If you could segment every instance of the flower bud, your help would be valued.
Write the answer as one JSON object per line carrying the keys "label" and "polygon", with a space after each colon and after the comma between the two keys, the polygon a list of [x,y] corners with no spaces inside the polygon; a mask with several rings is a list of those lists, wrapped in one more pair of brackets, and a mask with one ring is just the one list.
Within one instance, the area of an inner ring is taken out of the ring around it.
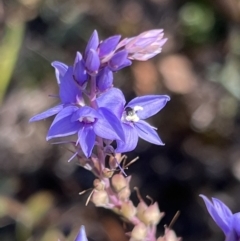
{"label": "flower bud", "polygon": [[112,177],[111,182],[113,187],[116,192],[118,192],[122,190],[126,187],[128,186],[128,182],[127,182],[126,178],[124,178],[122,174],[116,174]]}
{"label": "flower bud", "polygon": [[158,241],[180,241],[181,239],[182,238],[178,238],[173,230],[172,230],[168,228],[166,228],[165,231],[165,233],[163,237],[159,237],[157,240]]}
{"label": "flower bud", "polygon": [[120,211],[121,211],[122,216],[128,219],[129,220],[130,220],[134,217],[136,213],[136,209],[131,201],[126,201],[128,202],[123,202],[122,206]]}
{"label": "flower bud", "polygon": [[103,190],[99,190],[101,191],[94,191],[93,196],[92,194],[91,201],[97,206],[106,206],[107,203],[108,205],[108,201],[109,201],[107,192]]}
{"label": "flower bud", "polygon": [[146,210],[148,207],[143,201],[140,201],[137,207],[137,216],[142,222],[146,219],[145,218],[144,214]]}
{"label": "flower bud", "polygon": [[94,188],[99,191],[102,190],[104,190],[104,184],[101,180],[97,179],[95,179],[93,183]]}
{"label": "flower bud", "polygon": [[161,213],[158,206],[157,202],[155,202],[155,203],[151,205],[145,210],[143,215],[143,219],[142,221],[147,225],[157,225],[162,217],[163,217],[164,213]]}
{"label": "flower bud", "polygon": [[128,200],[131,193],[130,189],[127,187],[126,187],[122,189],[118,194],[119,199],[122,201]]}
{"label": "flower bud", "polygon": [[133,229],[131,233],[131,238],[134,240],[141,241],[139,240],[144,240],[146,238],[147,232],[147,227],[144,225],[146,224],[140,223],[136,225]]}

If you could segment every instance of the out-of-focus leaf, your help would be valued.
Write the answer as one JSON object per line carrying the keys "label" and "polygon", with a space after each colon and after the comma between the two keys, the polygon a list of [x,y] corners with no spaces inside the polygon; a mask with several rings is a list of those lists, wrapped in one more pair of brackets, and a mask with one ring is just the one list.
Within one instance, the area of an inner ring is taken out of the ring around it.
{"label": "out-of-focus leaf", "polygon": [[4,96],[6,90],[10,81],[15,65],[23,38],[24,28],[24,23],[14,24],[16,23],[9,25],[8,24],[5,30],[5,34],[1,43],[0,46],[1,59],[0,66],[1,79],[0,84],[0,102],[1,102]]}
{"label": "out-of-focus leaf", "polygon": [[64,241],[63,235],[62,234],[59,230],[55,229],[49,229],[51,230],[47,230],[41,239],[41,241],[55,241],[53,240],[57,241],[59,240]]}
{"label": "out-of-focus leaf", "polygon": [[9,216],[14,219],[16,219],[19,214],[23,209],[23,205],[18,202],[17,201],[12,199],[8,197],[2,196],[0,196],[0,218],[4,217],[5,216]]}
{"label": "out-of-focus leaf", "polygon": [[32,224],[33,225],[40,221],[53,206],[54,204],[54,199],[52,194],[48,192],[46,192],[42,191],[44,192],[39,192],[29,198],[25,204],[31,218]]}

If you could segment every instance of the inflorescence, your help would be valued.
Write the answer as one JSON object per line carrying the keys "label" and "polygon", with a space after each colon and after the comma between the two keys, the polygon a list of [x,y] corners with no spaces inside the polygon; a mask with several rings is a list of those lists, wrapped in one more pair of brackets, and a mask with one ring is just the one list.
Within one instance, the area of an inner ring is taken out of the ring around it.
{"label": "inflorescence", "polygon": [[[156,128],[148,124],[145,120],[159,112],[167,103],[171,99],[166,95],[151,95],[136,97],[127,104],[122,91],[114,86],[114,73],[132,64],[133,60],[145,61],[160,53],[167,39],[163,38],[164,34],[162,29],[157,29],[144,32],[138,36],[122,39],[120,35],[112,36],[100,42],[96,29],[92,34],[83,53],[77,52],[73,66],[69,66],[61,62],[55,61],[51,64],[55,69],[56,78],[59,86],[59,95],[60,103],[56,106],[31,118],[30,122],[38,121],[56,115],[47,133],[47,140],[71,136],[71,140],[61,141],[56,143],[71,144],[74,148],[74,153],[69,161],[76,157],[79,161],[80,165],[93,173],[97,177],[94,181],[92,191],[87,201],[91,200],[95,205],[110,209],[121,216],[123,220],[130,223],[134,226],[131,232],[127,233],[131,241],[180,241],[170,226],[166,226],[164,235],[156,238],[156,227],[164,214],[159,208],[157,203],[152,201],[150,205],[146,204],[136,187],[139,203],[136,207],[130,199],[131,191],[129,185],[132,176],[127,177],[124,171],[135,159],[126,165],[126,157],[120,153],[130,152],[136,148],[139,137],[151,143],[158,145],[164,145],[156,132]],[[212,217],[225,233],[228,241],[238,241],[234,237],[240,233],[239,229],[233,225],[238,216],[234,215],[218,200],[214,200],[214,206],[202,195]],[[84,227],[82,226],[75,241],[87,241]]]}

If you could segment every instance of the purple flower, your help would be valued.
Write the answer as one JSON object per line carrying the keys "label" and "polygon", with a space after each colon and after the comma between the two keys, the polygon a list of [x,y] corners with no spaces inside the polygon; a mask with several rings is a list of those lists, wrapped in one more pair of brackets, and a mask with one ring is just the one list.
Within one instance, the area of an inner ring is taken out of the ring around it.
{"label": "purple flower", "polygon": [[121,35],[116,35],[111,37],[110,37],[100,43],[99,48],[99,56],[102,60],[102,58],[106,58],[106,59],[110,57],[114,52],[115,51],[119,41],[121,37]]}
{"label": "purple flower", "polygon": [[82,56],[80,52],[77,52],[74,64],[73,71],[73,77],[76,82],[81,86],[83,86],[86,82],[88,77],[87,73]]}
{"label": "purple flower", "polygon": [[104,68],[100,71],[99,72],[96,78],[96,84],[99,91],[102,92],[110,88],[111,86],[112,88],[113,82],[113,74],[111,70],[107,67]]}
{"label": "purple flower", "polygon": [[82,150],[86,157],[90,157],[95,143],[96,135],[109,140],[113,140],[120,139],[124,140],[124,137],[122,127],[118,118],[107,109],[102,107],[96,110],[88,106],[79,107],[75,106],[67,106],[57,114],[48,132],[47,137],[47,141],[53,138],[69,136],[74,134],[78,134],[76,145],[79,144]]}
{"label": "purple flower", "polygon": [[30,122],[38,121],[47,118],[56,114],[60,112],[65,106],[72,105],[82,105],[83,101],[82,94],[76,82],[73,78],[73,68],[69,67],[64,64],[56,61],[51,64],[55,67],[55,69],[57,81],[59,85],[59,97],[62,103],[48,110],[34,116],[30,119]]}
{"label": "purple flower", "polygon": [[158,29],[154,30],[151,30],[144,32],[137,36],[127,39],[122,40],[119,44],[119,46],[125,46],[125,50],[127,51],[129,55],[129,59],[136,60],[145,61],[153,57],[162,51],[162,47],[168,39],[164,38],[163,37],[164,34],[162,29]]}
{"label": "purple flower", "polygon": [[126,101],[122,93],[119,89],[113,88],[112,89],[98,97],[97,102],[99,107],[103,106],[110,109],[121,120],[124,133],[125,137],[125,141],[117,140],[117,152],[127,152],[132,150],[136,147],[139,137],[151,143],[158,145],[164,145],[157,133],[155,128],[150,125],[146,122],[144,120],[150,117],[160,111],[166,104],[170,100],[169,96],[163,95],[152,95],[140,97],[135,98],[131,101],[125,106]]}
{"label": "purple flower", "polygon": [[225,241],[239,241],[240,239],[240,212],[235,214],[232,214],[231,210],[222,202],[216,198],[212,198],[212,202],[205,196],[204,195],[200,195],[203,199],[209,213],[217,225],[221,228],[224,233],[226,237]]}
{"label": "purple flower", "polygon": [[84,226],[81,226],[80,230],[75,240],[76,241],[88,241],[85,230]]}

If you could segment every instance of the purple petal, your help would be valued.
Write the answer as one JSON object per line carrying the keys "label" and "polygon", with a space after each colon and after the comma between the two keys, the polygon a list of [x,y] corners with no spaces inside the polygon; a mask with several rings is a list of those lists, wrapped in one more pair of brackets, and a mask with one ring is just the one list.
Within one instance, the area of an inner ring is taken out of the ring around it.
{"label": "purple petal", "polygon": [[63,105],[60,105],[56,106],[47,110],[48,111],[45,111],[32,117],[29,121],[30,122],[38,121],[43,119],[47,118],[56,114],[63,109]]}
{"label": "purple petal", "polygon": [[[109,133],[112,137],[113,138],[108,138],[106,137],[106,133],[104,134],[105,136],[104,138],[112,140],[119,139],[123,141],[125,140],[124,134],[122,126],[120,119],[117,118],[112,112],[107,109],[102,107],[103,108],[99,108],[99,113],[101,113],[104,118],[108,123],[111,127],[110,131],[114,130],[113,131],[113,133],[110,134],[109,130],[107,134],[109,135]],[[97,126],[101,125],[98,123],[104,123],[102,122],[96,122]],[[102,128],[103,131],[103,126],[101,126]],[[113,134],[114,133],[114,136]]]}
{"label": "purple petal", "polygon": [[74,106],[68,106],[64,108],[57,114],[57,115],[54,119],[52,125],[59,121],[60,120],[71,115],[78,110],[78,107]]}
{"label": "purple petal", "polygon": [[[231,230],[226,236],[226,237],[225,241],[239,241],[238,235],[237,234],[235,230]],[[238,224],[239,226],[239,223]]]}
{"label": "purple petal", "polygon": [[81,226],[80,230],[75,240],[76,241],[88,241],[87,238],[84,226]]}
{"label": "purple petal", "polygon": [[59,93],[61,100],[63,104],[75,104],[77,101],[77,97],[79,98],[81,97],[81,93],[76,83],[73,78],[73,68],[71,67],[69,67],[67,71],[63,77],[60,84],[60,93]]}
{"label": "purple petal", "polygon": [[160,138],[157,133],[153,128],[153,127],[148,124],[147,122],[143,121],[137,121],[139,122],[135,122],[135,127],[140,138],[141,138],[151,143],[158,145],[164,145],[164,144]]}
{"label": "purple petal", "polygon": [[80,145],[82,149],[82,150],[86,157],[90,157],[95,143],[95,138],[96,136],[93,129],[93,126],[89,124],[85,124],[87,125],[83,125],[83,127],[79,130],[78,135],[78,141],[77,141]]}
{"label": "purple petal", "polygon": [[99,57],[101,58],[109,54],[116,49],[118,43],[121,37],[121,35],[115,35],[117,36],[113,36],[108,38],[101,43],[100,42],[99,49]]}
{"label": "purple petal", "polygon": [[85,106],[80,108],[74,113],[73,114],[71,120],[73,121],[77,121],[82,117],[90,117],[95,118],[99,119],[97,118],[102,118],[102,116],[94,109],[88,106]]}
{"label": "purple petal", "polygon": [[112,88],[106,92],[102,94],[96,99],[98,106],[99,107],[103,107],[108,109],[113,113],[119,118],[121,118],[124,108],[125,102],[126,104],[125,98],[121,90],[117,88]]}
{"label": "purple petal", "polygon": [[143,110],[139,110],[137,113],[138,117],[141,119],[145,119],[150,117],[160,111],[166,104],[170,99],[170,97],[166,95],[149,95],[147,96],[137,97],[128,103],[126,107],[130,107],[134,109],[134,107],[139,106],[143,108]]}
{"label": "purple petal", "polygon": [[135,128],[132,126],[128,124],[123,123],[122,127],[123,127],[125,138],[125,142],[117,140],[117,147],[116,152],[120,153],[124,152],[128,152],[134,150],[136,148],[138,140],[138,134]]}
{"label": "purple petal", "polygon": [[87,56],[90,49],[97,50],[98,44],[99,46],[99,41],[98,34],[96,30],[94,30],[88,42],[85,52],[85,56]]}
{"label": "purple petal", "polygon": [[48,132],[47,137],[46,139],[49,140],[53,138],[60,137],[62,137],[72,135],[78,132],[79,128],[81,127],[81,123],[79,122],[71,122],[71,116],[68,116],[52,124]]}
{"label": "purple petal", "polygon": [[114,54],[114,55],[110,60],[108,64],[109,68],[113,71],[116,71],[120,69],[122,65],[124,65],[127,60],[128,54],[129,53],[125,50],[122,50],[118,52]]}
{"label": "purple petal", "polygon": [[213,198],[212,197],[213,205],[217,211],[220,217],[227,219],[225,218],[231,218],[233,214],[232,213],[230,209],[222,202],[219,199]]}
{"label": "purple petal", "polygon": [[75,60],[73,72],[75,80],[82,86],[84,84],[87,79],[87,72],[86,72],[84,64],[82,59],[82,55],[78,52],[77,53]]}
{"label": "purple petal", "polygon": [[102,92],[110,88],[111,86],[112,88],[113,80],[113,74],[108,67],[106,67],[102,69],[99,73],[97,77],[97,85],[98,89]]}
{"label": "purple petal", "polygon": [[[229,215],[229,211],[230,211],[226,205],[219,200],[218,201],[217,208],[210,202],[208,198],[203,195],[200,195],[200,197],[202,197],[204,201],[208,211],[211,216],[216,223],[222,230],[225,234],[226,235],[230,232],[231,228],[231,221],[228,215]],[[227,215],[225,218],[224,214],[228,214]],[[215,202],[216,204],[216,200],[215,198]]]}
{"label": "purple petal", "polygon": [[100,66],[100,61],[99,57],[97,53],[94,49],[90,49],[88,52],[86,59],[86,64],[85,64],[87,69],[90,73],[94,73],[97,72]]}
{"label": "purple petal", "polygon": [[237,214],[233,214],[232,219],[232,227],[235,231],[238,237],[240,237],[240,213],[235,213]]}
{"label": "purple petal", "polygon": [[62,77],[64,76],[67,71],[68,67],[68,66],[63,63],[62,63],[58,61],[53,61],[51,65],[55,68],[55,73],[57,80],[58,84],[62,83],[61,82]]}

